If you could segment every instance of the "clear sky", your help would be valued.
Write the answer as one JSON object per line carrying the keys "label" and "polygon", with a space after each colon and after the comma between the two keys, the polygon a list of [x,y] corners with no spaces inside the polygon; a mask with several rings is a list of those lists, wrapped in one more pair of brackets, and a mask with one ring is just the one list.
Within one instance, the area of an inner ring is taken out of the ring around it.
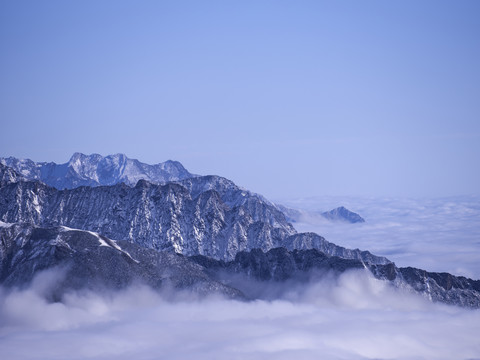
{"label": "clear sky", "polygon": [[192,173],[224,175],[242,186],[272,198],[321,195],[437,196],[480,193],[480,1],[301,1],[105,1],[4,1],[0,2],[0,156],[28,157],[36,161],[66,162],[73,152],[109,154],[120,152],[145,162],[156,163],[171,159],[181,161]]}

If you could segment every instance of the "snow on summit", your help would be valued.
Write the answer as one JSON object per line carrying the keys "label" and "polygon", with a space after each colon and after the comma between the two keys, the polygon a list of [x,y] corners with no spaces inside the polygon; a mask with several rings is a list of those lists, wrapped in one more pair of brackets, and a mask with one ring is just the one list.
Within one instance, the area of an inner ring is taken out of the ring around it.
{"label": "snow on summit", "polygon": [[40,162],[36,163],[29,159],[18,159],[13,157],[5,158],[0,158],[0,163],[10,167],[30,180],[39,180],[58,189],[70,189],[81,186],[94,186],[113,185],[119,183],[124,183],[131,186],[143,179],[153,183],[161,184],[166,182],[182,180],[197,176],[187,171],[180,162],[170,160],[153,165],[146,164],[122,154],[104,156],[97,154],[86,155],[78,152],[73,154],[69,161],[63,164]]}

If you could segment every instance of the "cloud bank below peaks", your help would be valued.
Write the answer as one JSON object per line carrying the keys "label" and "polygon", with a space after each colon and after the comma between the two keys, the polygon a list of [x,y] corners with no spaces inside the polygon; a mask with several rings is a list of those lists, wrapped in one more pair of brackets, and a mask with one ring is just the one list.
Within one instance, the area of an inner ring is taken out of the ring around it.
{"label": "cloud bank below peaks", "polygon": [[430,303],[422,298],[396,290],[360,271],[347,272],[337,278],[327,276],[321,280],[283,292],[279,299],[244,302],[219,298],[191,299],[185,294],[173,298],[171,293],[158,293],[146,287],[138,286],[112,293],[73,292],[65,295],[61,302],[48,302],[43,295],[44,291],[55,284],[61,274],[51,271],[40,274],[29,289],[9,291],[3,290],[0,296],[0,351],[4,357],[12,360],[25,359],[156,359],[160,357],[166,359],[296,359],[371,359],[384,358],[407,359],[471,359],[480,357],[480,346],[477,335],[480,331],[480,312]]}
{"label": "cloud bank below peaks", "polygon": [[480,251],[480,198],[476,196],[461,196],[456,197],[415,199],[411,198],[378,198],[325,196],[310,198],[283,200],[277,202],[293,208],[302,209],[308,212],[324,211],[342,205],[360,214],[366,221],[365,223],[349,224],[328,221],[318,216],[309,216],[308,213],[298,222],[294,224],[297,231],[313,231],[323,236],[329,241],[348,248],[358,248],[371,251],[373,254],[385,256],[401,267],[411,266],[435,272],[448,272],[455,275],[460,275],[475,279],[480,279],[480,263],[477,258]]}

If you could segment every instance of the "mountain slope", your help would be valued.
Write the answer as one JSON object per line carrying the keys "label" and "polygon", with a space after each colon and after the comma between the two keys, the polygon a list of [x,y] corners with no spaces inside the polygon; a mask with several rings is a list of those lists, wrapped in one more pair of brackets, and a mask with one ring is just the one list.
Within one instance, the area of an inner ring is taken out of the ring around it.
{"label": "mountain slope", "polygon": [[11,183],[16,183],[22,181],[28,181],[28,180],[13,169],[5,165],[3,165],[0,161],[0,187],[3,186],[7,185]]}
{"label": "mountain slope", "polygon": [[[276,248],[266,252],[256,249],[249,252],[239,252],[234,260],[228,262],[218,261],[201,256],[193,256],[191,259],[209,270],[213,277],[228,283],[250,297],[256,297],[260,296],[262,285],[273,281],[286,287],[283,291],[292,291],[290,287],[293,283],[285,283],[288,279],[297,282],[304,282],[327,273],[335,277],[346,271],[353,270],[367,271],[377,279],[388,282],[391,286],[421,295],[431,301],[473,308],[480,308],[480,280],[474,280],[445,273],[434,273],[414,268],[397,268],[394,263],[384,264],[373,264],[365,263],[359,260],[341,258],[336,256],[329,256],[317,249],[288,251],[284,248]],[[251,286],[250,280],[261,281],[260,286]]]}
{"label": "mountain slope", "polygon": [[170,288],[189,291],[202,296],[213,294],[220,294],[232,298],[243,298],[242,293],[211,278],[202,267],[179,255],[156,251],[123,241],[114,241],[96,233],[62,227],[48,227],[42,228],[27,224],[6,224],[0,222],[0,283],[7,287],[21,287],[28,286],[34,277],[43,270],[54,270],[59,281],[47,296],[51,300],[59,300],[64,293],[70,290],[87,289],[97,291],[121,289],[134,284],[148,285],[154,289]]}
{"label": "mountain slope", "polygon": [[58,189],[71,189],[80,186],[90,186],[113,185],[123,183],[133,186],[141,179],[160,184],[172,181],[181,180],[195,176],[187,171],[178,161],[168,161],[154,165],[149,165],[134,159],[130,159],[123,154],[117,154],[104,157],[98,154],[86,155],[76,152],[67,163],[61,164],[42,162],[36,163],[28,159],[18,159],[13,157],[5,158],[0,158],[0,163],[11,168],[29,180],[38,180]]}
{"label": "mountain slope", "polygon": [[[232,260],[239,251],[259,248],[265,251],[281,246],[291,249],[320,248],[327,253],[377,263],[388,263],[388,259],[357,250],[348,250],[328,242],[320,236],[313,234],[298,234],[285,217],[275,206],[260,196],[239,188],[225,178],[213,176],[191,178],[182,182],[157,185],[141,180],[133,188],[124,184],[96,187],[82,187],[61,191],[38,182],[13,182],[0,187],[0,220],[6,222],[25,222],[44,226],[54,224],[98,232],[110,238],[130,241],[147,248],[172,251],[186,255],[200,254],[223,260]],[[8,171],[7,167],[0,165],[0,173]]]}
{"label": "mountain slope", "polygon": [[[37,275],[46,270],[56,278],[55,285],[45,289],[43,294],[49,301],[61,301],[63,295],[72,290],[108,291],[122,289],[132,285],[142,284],[158,290],[165,289],[183,290],[198,296],[217,294],[236,299],[250,299],[267,298],[271,300],[281,297],[284,292],[294,291],[299,285],[318,280],[328,274],[329,279],[335,279],[344,272],[354,270],[368,272],[377,279],[388,282],[391,286],[421,295],[431,301],[472,308],[480,308],[480,281],[473,280],[444,273],[432,273],[413,268],[398,268],[392,263],[384,265],[369,264],[358,260],[329,256],[317,249],[288,251],[284,248],[277,248],[264,252],[260,249],[238,252],[234,260],[226,262],[199,255],[188,257],[149,249],[124,241],[115,241],[97,233],[59,226],[49,227],[39,227],[26,223],[7,224],[0,221],[0,283],[6,287],[27,287]],[[268,294],[261,289],[269,289]]]}

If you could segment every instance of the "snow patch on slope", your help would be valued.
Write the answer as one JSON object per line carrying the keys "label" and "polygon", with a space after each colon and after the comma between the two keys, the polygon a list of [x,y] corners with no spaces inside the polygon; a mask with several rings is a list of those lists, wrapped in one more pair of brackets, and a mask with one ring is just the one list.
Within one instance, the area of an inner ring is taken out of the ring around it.
{"label": "snow patch on slope", "polygon": [[15,224],[11,223],[8,223],[0,221],[0,227],[3,228],[8,228],[12,226],[13,225]]}
{"label": "snow patch on slope", "polygon": [[96,233],[91,231],[86,231],[90,234],[94,236],[98,239],[100,245],[98,246],[103,246],[112,248],[124,254],[132,260],[137,263],[139,263],[139,261],[134,259],[128,252],[124,250],[113,240],[107,238]]}

